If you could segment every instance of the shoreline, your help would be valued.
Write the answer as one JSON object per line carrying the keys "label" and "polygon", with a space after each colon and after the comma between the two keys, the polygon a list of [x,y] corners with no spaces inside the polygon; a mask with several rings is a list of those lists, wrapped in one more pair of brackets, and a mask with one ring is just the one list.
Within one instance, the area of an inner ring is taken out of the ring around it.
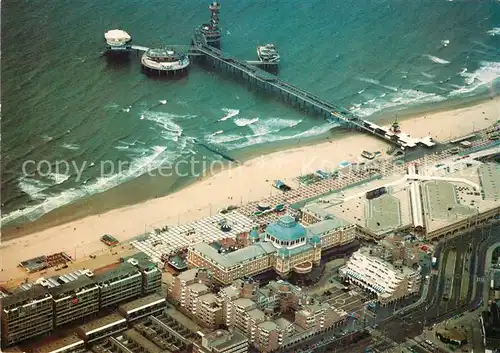
{"label": "shoreline", "polygon": [[[28,220],[23,223],[18,223],[14,220],[10,225],[0,227],[3,240],[8,241],[64,224],[88,217],[106,213],[110,211],[140,204],[156,199],[169,196],[216,174],[217,170],[214,174],[198,178],[191,177],[172,181],[162,177],[150,177],[150,184],[156,184],[154,188],[148,189],[150,197],[134,195],[135,200],[124,198],[122,192],[132,187],[141,185],[148,177],[144,175],[118,185],[106,191],[86,196],[48,212],[33,221]],[[416,119],[420,116],[430,115],[477,106],[492,100],[500,100],[500,96],[489,93],[458,99],[453,99],[449,101],[435,103],[425,108],[410,108],[399,111],[391,111],[383,113],[375,113],[372,120],[377,124],[382,125],[390,124],[393,120],[394,116],[398,116],[400,122]],[[265,143],[241,150],[229,151],[230,155],[243,164],[253,159],[262,156],[297,148],[310,146],[344,138],[351,134],[360,134],[360,132],[352,131],[338,127],[320,135],[304,138],[302,142],[294,143],[294,140],[285,140],[274,142],[271,147],[267,147]],[[114,202],[106,205],[104,199],[111,198]],[[153,195],[153,189],[158,190]]]}
{"label": "shoreline", "polygon": [[[233,204],[237,205],[261,199],[280,192],[271,187],[272,180],[280,179],[296,187],[295,177],[319,169],[332,169],[344,160],[357,160],[362,150],[385,151],[391,146],[385,142],[372,136],[355,132],[346,132],[339,137],[319,143],[312,141],[304,146],[286,148],[279,151],[251,158],[238,166],[223,170],[194,182],[168,195],[104,212],[86,216],[67,222],[62,221],[56,225],[46,224],[43,229],[33,227],[31,233],[10,235],[2,230],[4,240],[0,248],[2,253],[3,267],[16,266],[18,262],[38,255],[59,251],[66,251],[77,258],[100,250],[105,247],[99,240],[102,234],[109,233],[121,241],[125,241],[151,230],[158,226],[181,224],[214,214],[218,209]],[[465,135],[493,124],[500,115],[500,97],[493,97],[472,106],[414,117],[401,119],[402,131],[421,137],[427,135],[432,124],[434,138],[442,142],[454,137]],[[378,119],[379,125],[385,125]],[[388,116],[387,121],[393,121]]]}
{"label": "shoreline", "polygon": [[[162,177],[152,183],[161,184],[163,189],[165,183],[171,184],[166,192],[136,201],[131,200],[120,202],[116,205],[109,205],[102,207],[94,207],[101,199],[109,197],[119,198],[120,192],[139,183],[148,176],[142,176],[119,185],[107,191],[87,196],[51,211],[34,220],[19,224],[14,223],[1,228],[2,241],[9,241],[35,233],[88,217],[95,216],[116,210],[142,204],[152,200],[170,196],[215,175],[221,171],[216,171],[215,173],[198,178],[178,179],[173,182]],[[353,135],[366,135],[362,133],[343,129],[339,127],[322,134],[307,138],[304,138],[303,142],[293,143],[293,140],[285,140],[274,143],[271,148],[264,146],[267,144],[258,145],[254,148],[232,151],[230,155],[243,164],[247,163],[253,159],[298,148],[302,148],[327,143],[331,140],[338,141]],[[484,97],[471,97],[467,100],[453,100],[451,107],[445,106],[428,109],[428,113],[403,113],[398,117],[404,131],[405,122],[415,120],[427,115],[431,115],[476,107],[491,101],[500,101],[500,95],[494,96]],[[396,112],[379,115],[375,114],[374,122],[380,125],[387,125],[392,122]]]}

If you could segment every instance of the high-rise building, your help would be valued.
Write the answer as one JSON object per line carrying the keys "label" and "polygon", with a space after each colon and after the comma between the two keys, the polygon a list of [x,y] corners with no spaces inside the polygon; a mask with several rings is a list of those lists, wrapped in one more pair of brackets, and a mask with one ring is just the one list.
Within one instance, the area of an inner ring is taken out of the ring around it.
{"label": "high-rise building", "polygon": [[53,329],[53,310],[54,312],[52,297],[46,288],[39,285],[35,285],[28,289],[20,291],[7,297],[0,298],[1,317],[2,329],[2,346],[8,346],[29,338],[48,333]]}

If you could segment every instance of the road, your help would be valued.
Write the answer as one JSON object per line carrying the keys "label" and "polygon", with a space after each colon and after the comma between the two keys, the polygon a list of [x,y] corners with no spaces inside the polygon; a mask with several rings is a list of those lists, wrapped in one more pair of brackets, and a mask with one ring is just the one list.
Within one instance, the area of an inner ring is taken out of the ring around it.
{"label": "road", "polygon": [[[405,342],[404,346],[412,348],[415,352],[424,353],[431,351],[440,351],[436,348],[430,349],[423,344],[411,339],[421,334],[425,328],[448,319],[465,312],[472,310],[482,297],[485,284],[482,280],[485,275],[485,263],[487,248],[500,241],[500,224],[496,224],[461,235],[455,238],[441,243],[436,246],[434,255],[438,258],[440,268],[429,277],[429,288],[426,299],[420,304],[408,310],[396,310],[403,305],[409,305],[408,301],[390,308],[385,308],[379,313],[366,315],[369,310],[363,310],[363,314],[367,321],[367,326],[377,324],[375,334],[371,328],[373,339],[360,341],[356,345],[356,350],[362,351],[367,347],[373,348],[378,352],[388,351]],[[357,296],[347,298],[337,290],[333,290],[330,299],[335,306],[337,300],[345,300],[346,309],[353,309],[356,313],[361,314]],[[325,351],[325,346],[330,346],[331,339],[324,337],[318,337],[312,341],[316,343],[311,347],[311,341],[301,348],[303,352]],[[344,331],[362,330],[364,326],[358,319],[355,324],[351,321]],[[344,339],[335,344],[337,351],[348,342]],[[448,288],[449,300],[443,300],[443,296]],[[452,284],[446,289],[446,281]],[[463,276],[468,276],[468,281],[463,280]],[[447,266],[448,258],[451,265]],[[461,288],[465,284],[467,288]]]}
{"label": "road", "polygon": [[[397,317],[392,317],[381,322],[379,330],[385,333],[388,337],[397,342],[403,342],[409,337],[414,337],[422,332],[424,327],[444,320],[471,309],[482,297],[484,283],[478,279],[484,278],[485,272],[485,258],[488,247],[500,240],[500,225],[496,225],[461,236],[441,244],[437,250],[437,254],[441,257],[439,272],[431,277],[427,299],[423,304],[412,310]],[[450,275],[446,273],[446,263],[450,251],[456,251],[456,257],[454,269],[454,280],[452,286],[452,294],[448,301],[442,300],[444,294],[446,277]],[[469,276],[465,305],[460,300],[460,295],[462,283],[462,275]],[[470,263],[464,262],[464,256],[470,252]],[[466,266],[470,267],[465,271]]]}

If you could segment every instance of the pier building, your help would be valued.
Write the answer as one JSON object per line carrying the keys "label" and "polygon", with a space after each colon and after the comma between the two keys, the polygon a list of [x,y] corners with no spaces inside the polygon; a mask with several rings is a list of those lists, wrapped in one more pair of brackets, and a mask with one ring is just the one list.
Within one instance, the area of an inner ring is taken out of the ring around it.
{"label": "pier building", "polygon": [[145,72],[159,75],[164,74],[168,75],[186,73],[191,61],[188,56],[177,52],[169,48],[165,49],[148,49],[142,56],[141,61],[142,67]]}
{"label": "pier building", "polygon": [[126,32],[122,30],[118,29],[114,29],[105,33],[104,36],[106,43],[106,49],[110,52],[121,53],[130,51],[132,44],[132,37]]}
{"label": "pier building", "polygon": [[211,18],[210,23],[203,24],[198,28],[204,36],[206,40],[207,45],[209,45],[213,47],[220,48],[221,35],[221,31],[219,27],[220,4],[218,2],[214,2],[210,4],[209,9],[211,13]]}
{"label": "pier building", "polygon": [[355,226],[335,217],[318,223],[306,228],[289,215],[283,215],[277,222],[270,224],[261,235],[256,228],[248,234],[251,245],[235,251],[223,254],[219,253],[213,246],[202,242],[189,247],[187,259],[190,267],[205,267],[211,271],[215,280],[223,284],[228,284],[241,277],[255,275],[273,269],[281,276],[285,277],[292,272],[303,274],[309,273],[315,265],[320,263],[322,250],[346,244],[354,240],[355,236]]}

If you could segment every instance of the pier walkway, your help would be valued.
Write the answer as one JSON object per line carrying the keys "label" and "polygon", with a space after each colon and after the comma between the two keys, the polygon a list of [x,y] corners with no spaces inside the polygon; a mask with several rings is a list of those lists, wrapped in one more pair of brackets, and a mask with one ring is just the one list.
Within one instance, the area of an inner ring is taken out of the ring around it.
{"label": "pier walkway", "polygon": [[326,101],[321,98],[282,80],[276,76],[254,66],[250,62],[243,61],[227,55],[220,50],[207,44],[203,35],[197,31],[193,36],[192,42],[194,50],[213,61],[214,66],[231,72],[246,79],[260,87],[266,90],[278,93],[283,97],[286,102],[307,110],[311,110],[316,114],[320,115],[330,121],[340,122],[349,125],[349,127],[364,131],[383,139],[388,142],[400,147],[414,147],[393,136],[387,135],[385,130],[378,129],[376,130],[367,122],[358,118],[348,111],[340,107]]}

